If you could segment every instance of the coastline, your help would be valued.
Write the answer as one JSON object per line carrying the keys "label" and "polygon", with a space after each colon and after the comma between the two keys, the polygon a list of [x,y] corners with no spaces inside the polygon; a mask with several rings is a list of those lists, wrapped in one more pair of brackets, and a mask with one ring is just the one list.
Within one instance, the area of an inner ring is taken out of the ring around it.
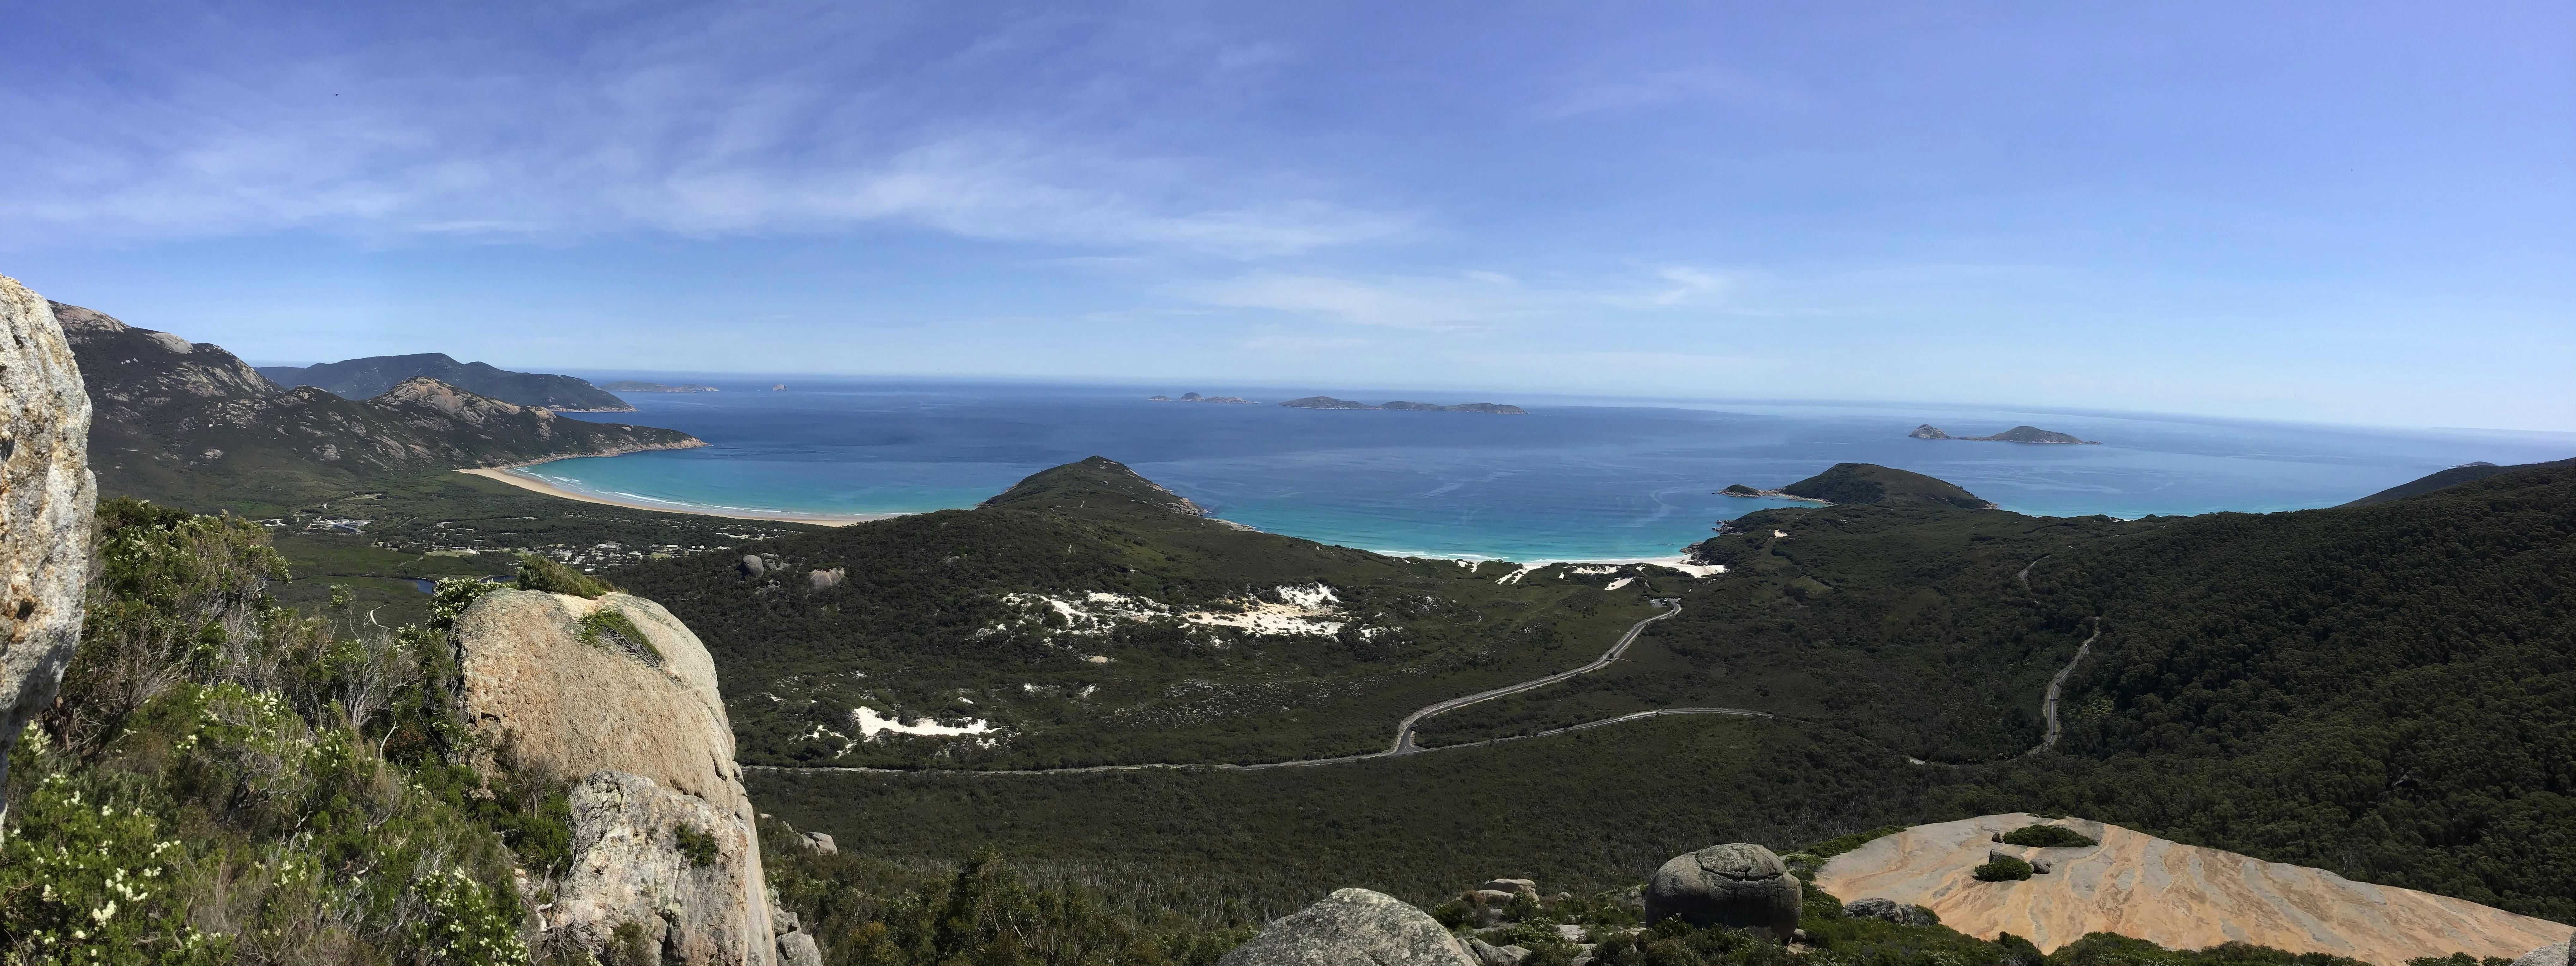
{"label": "coastline", "polygon": [[455,472],[493,480],[543,495],[581,502],[643,510],[759,521],[797,523],[835,527],[908,515],[903,513],[823,515],[784,513],[733,512],[675,504],[660,504],[637,500],[626,500],[559,487],[544,481],[509,471],[528,464],[514,466],[460,469]]}

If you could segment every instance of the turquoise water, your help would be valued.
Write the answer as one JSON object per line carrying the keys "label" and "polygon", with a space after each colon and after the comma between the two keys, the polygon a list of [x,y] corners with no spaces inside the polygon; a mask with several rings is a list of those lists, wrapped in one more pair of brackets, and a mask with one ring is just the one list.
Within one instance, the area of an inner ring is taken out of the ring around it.
{"label": "turquoise water", "polygon": [[[679,507],[808,514],[905,512],[971,506],[1031,472],[1096,454],[1118,460],[1229,519],[1269,531],[1395,554],[1523,560],[1658,559],[1706,536],[1715,522],[1779,502],[1714,496],[1729,482],[1774,488],[1847,460],[1895,466],[1947,479],[2011,510],[2041,515],[2139,515],[2297,509],[2333,505],[2472,459],[2507,464],[2576,456],[2576,434],[2361,429],[2166,417],[1925,406],[1728,402],[1649,404],[1515,397],[1532,415],[1292,410],[1275,406],[1157,403],[1143,397],[1191,390],[1274,401],[1310,392],[1213,387],[1109,388],[994,384],[794,383],[791,392],[764,391],[774,380],[692,378],[728,389],[718,394],[622,394],[643,411],[582,417],[678,428],[712,443],[705,449],[550,462],[526,471],[558,486]],[[1904,434],[1926,421],[1958,435],[1982,435],[2025,423],[2105,442],[2097,447],[1911,440]],[[1446,392],[1366,395],[1454,402]]]}

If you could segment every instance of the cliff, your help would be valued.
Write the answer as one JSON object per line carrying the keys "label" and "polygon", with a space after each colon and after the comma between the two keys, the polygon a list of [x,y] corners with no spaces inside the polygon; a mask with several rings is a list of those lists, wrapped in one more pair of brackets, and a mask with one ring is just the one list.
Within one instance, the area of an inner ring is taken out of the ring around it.
{"label": "cliff", "polygon": [[780,924],[768,901],[753,810],[745,794],[713,662],[699,638],[657,603],[612,592],[593,599],[528,589],[485,593],[459,616],[454,633],[460,674],[459,701],[468,721],[510,769],[571,779],[572,859],[539,930],[570,938],[594,953],[608,950],[621,926],[636,925],[665,961],[763,966],[780,961]]}
{"label": "cliff", "polygon": [[[1932,909],[1944,925],[1989,940],[2006,931],[2027,938],[2044,952],[2100,931],[2149,940],[2170,949],[2201,949],[2233,941],[2400,966],[2410,959],[2466,952],[2473,957],[2515,957],[2566,937],[2570,927],[2450,897],[2351,881],[2330,872],[2172,842],[2113,825],[2072,819],[2056,822],[2098,841],[2095,846],[2038,848],[1998,844],[1993,835],[2044,821],[2037,816],[2014,813],[1917,826],[1835,857],[1816,872],[1816,886],[1848,902],[1877,897]],[[1981,882],[1969,874],[1995,852],[2047,865],[2050,871],[2019,881]]]}
{"label": "cliff", "polygon": [[86,460],[91,411],[82,378],[50,304],[13,279],[0,275],[0,538],[0,650],[0,792],[6,789],[8,751],[29,719],[52,704],[63,671],[80,639],[96,489]]}
{"label": "cliff", "polygon": [[90,442],[101,481],[110,491],[161,495],[212,484],[232,495],[289,496],[384,473],[518,464],[552,458],[703,446],[702,440],[672,430],[561,418],[549,410],[497,400],[424,377],[405,380],[370,400],[348,400],[317,387],[281,388],[220,347],[132,326],[93,310],[53,303],[96,412]]}
{"label": "cliff", "polygon": [[635,407],[577,377],[504,370],[482,362],[461,363],[442,353],[370,357],[304,367],[260,367],[255,371],[283,386],[313,386],[350,400],[376,398],[409,379],[425,377],[486,397],[523,406],[575,412],[633,412]]}

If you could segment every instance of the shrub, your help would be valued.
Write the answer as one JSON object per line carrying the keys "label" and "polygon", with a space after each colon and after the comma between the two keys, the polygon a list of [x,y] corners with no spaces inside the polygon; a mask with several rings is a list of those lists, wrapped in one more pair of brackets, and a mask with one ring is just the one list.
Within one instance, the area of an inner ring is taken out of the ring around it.
{"label": "shrub", "polygon": [[2008,856],[1995,856],[1988,862],[1977,867],[1973,872],[1974,879],[1991,882],[2026,880],[2032,876],[2034,869],[2028,862]]}
{"label": "shrub", "polygon": [[2097,841],[2060,825],[2032,824],[2014,830],[2005,834],[2000,841],[2008,844],[2031,847],[2084,847],[2098,845]]}
{"label": "shrub", "polygon": [[517,588],[525,590],[538,590],[594,599],[618,589],[591,576],[578,572],[559,562],[534,554],[523,555],[517,573]]}
{"label": "shrub", "polygon": [[602,606],[579,620],[581,642],[594,646],[622,648],[632,653],[648,656],[658,664],[664,657],[646,635],[624,614],[610,607]]}
{"label": "shrub", "polygon": [[681,824],[673,826],[673,834],[677,850],[688,859],[692,867],[705,868],[714,865],[718,856],[718,845],[712,834],[689,825]]}

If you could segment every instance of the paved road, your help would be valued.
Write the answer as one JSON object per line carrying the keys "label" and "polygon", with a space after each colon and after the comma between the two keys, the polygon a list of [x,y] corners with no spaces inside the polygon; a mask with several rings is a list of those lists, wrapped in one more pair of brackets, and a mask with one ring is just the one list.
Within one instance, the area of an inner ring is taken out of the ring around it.
{"label": "paved road", "polygon": [[1413,743],[1415,729],[1424,719],[1481,702],[1550,685],[1609,666],[1619,658],[1649,624],[1680,613],[1678,599],[1656,599],[1667,610],[1635,623],[1601,656],[1583,666],[1543,677],[1440,702],[1413,712],[1400,722],[1395,739],[1387,750],[1356,755],[1244,765],[1155,763],[1047,769],[994,770],[942,770],[852,767],[796,767],[745,765],[742,769],[762,771],[820,771],[901,774],[922,773],[985,775],[1029,775],[1090,773],[1160,769],[1260,770],[1312,767],[1462,748],[1481,747],[1522,739],[1546,737],[1603,726],[1670,715],[1712,714],[1751,717],[1772,717],[1766,713],[1736,708],[1676,708],[1645,711],[1524,735],[1515,735],[1462,744],[1424,748]]}
{"label": "paved road", "polygon": [[2061,693],[2064,682],[2087,655],[2090,647],[2098,638],[2101,632],[2098,616],[2095,620],[2096,630],[2079,647],[2077,654],[2052,679],[2046,692],[2043,707],[2046,729],[2043,741],[2024,755],[2034,755],[2050,750],[2059,741],[2062,731],[2058,714]]}

